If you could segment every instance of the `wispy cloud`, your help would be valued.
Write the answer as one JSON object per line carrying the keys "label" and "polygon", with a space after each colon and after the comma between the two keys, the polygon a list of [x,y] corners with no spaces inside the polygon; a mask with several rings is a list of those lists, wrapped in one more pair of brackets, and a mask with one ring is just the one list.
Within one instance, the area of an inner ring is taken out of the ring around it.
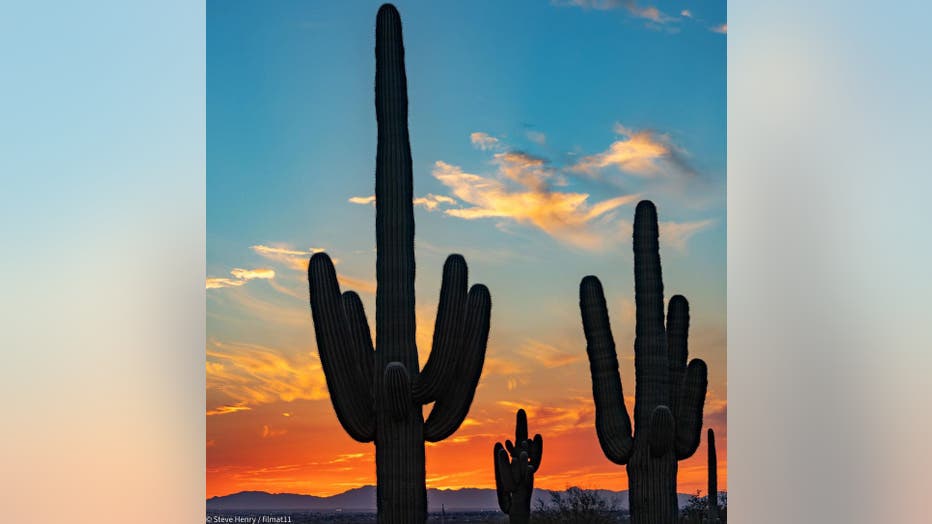
{"label": "wispy cloud", "polygon": [[413,201],[413,205],[423,207],[429,211],[434,211],[442,204],[456,204],[456,201],[452,198],[442,195],[435,195],[430,193],[422,197],[415,198]]}
{"label": "wispy cloud", "polygon": [[300,399],[318,400],[328,398],[327,388],[321,367],[310,351],[288,354],[280,350],[253,344],[232,344],[216,341],[208,343],[206,368],[208,391],[223,397],[228,401],[209,410],[207,415],[222,415],[247,410],[252,406],[280,401],[289,402]]}
{"label": "wispy cloud", "polygon": [[727,23],[723,23],[712,27],[709,29],[713,32],[721,34],[727,34]]}
{"label": "wispy cloud", "polygon": [[661,222],[659,225],[659,233],[661,241],[665,246],[680,250],[685,250],[688,239],[697,233],[712,225],[714,221],[710,219],[697,221],[687,222]]}
{"label": "wispy cloud", "polygon": [[695,172],[685,159],[686,151],[673,143],[668,135],[646,130],[633,130],[617,123],[614,129],[619,139],[611,143],[606,151],[584,157],[568,168],[570,171],[595,176],[603,169],[613,168],[629,174],[646,177],[675,174],[691,174]]}
{"label": "wispy cloud", "polygon": [[264,258],[278,262],[288,267],[302,272],[306,271],[310,256],[317,252],[323,251],[323,248],[311,248],[307,250],[297,250],[290,247],[260,245],[252,245],[250,249]]}
{"label": "wispy cloud", "polygon": [[[421,197],[417,197],[412,200],[413,205],[422,207],[430,211],[434,211],[442,204],[456,204],[455,200],[447,196],[439,195],[429,193]],[[362,205],[375,205],[375,195],[368,196],[355,196],[348,199],[350,203]]]}
{"label": "wispy cloud", "polygon": [[[588,249],[602,249],[608,239],[604,233],[605,223],[602,219],[611,211],[636,200],[638,195],[624,195],[593,204],[588,203],[589,195],[585,193],[562,192],[551,189],[548,179],[552,177],[552,172],[542,169],[541,160],[523,154],[496,155],[496,162],[499,167],[497,177],[486,177],[465,172],[459,167],[440,161],[435,162],[433,176],[449,188],[454,196],[473,207],[444,210],[447,215],[469,220],[485,218],[509,219],[521,224],[531,225],[568,244]],[[517,184],[506,184],[508,180]]]}
{"label": "wispy cloud", "polygon": [[692,18],[693,16],[691,11],[687,9],[685,9],[680,12],[680,15],[685,18]]}
{"label": "wispy cloud", "polygon": [[[253,251],[263,257],[280,263],[292,269],[298,270],[303,273],[307,271],[309,260],[313,254],[326,250],[318,247],[313,247],[306,250],[297,250],[290,247],[260,245],[250,246]],[[374,281],[356,278],[338,272],[337,278],[340,284],[345,288],[360,292],[372,294],[377,289]],[[340,262],[340,258],[332,257],[332,262],[337,266]],[[294,293],[286,290],[279,290],[285,293],[294,296]],[[305,298],[302,294],[297,298]]]}
{"label": "wispy cloud", "polygon": [[210,277],[206,279],[206,289],[216,289],[230,287],[239,287],[254,279],[264,279],[269,280],[275,278],[275,270],[268,268],[247,269],[239,268],[235,268],[229,272],[234,278],[220,277]]}
{"label": "wispy cloud", "polygon": [[366,197],[356,196],[351,197],[347,200],[351,203],[363,205],[375,204],[375,195],[365,196]]}
{"label": "wispy cloud", "polygon": [[278,429],[270,427],[269,425],[263,425],[262,438],[271,438],[287,434],[287,429],[281,428]]}
{"label": "wispy cloud", "polygon": [[338,273],[337,279],[343,291],[352,290],[358,292],[369,294],[375,294],[377,286],[375,282],[371,280],[351,277]]}
{"label": "wispy cloud", "polygon": [[651,6],[644,7],[640,5],[634,0],[553,0],[555,5],[578,7],[585,9],[603,10],[624,9],[633,17],[645,19],[655,23],[664,24],[675,20],[675,18],[665,14],[655,7]]}
{"label": "wispy cloud", "polygon": [[552,345],[535,340],[527,340],[518,352],[525,358],[549,368],[560,367],[582,360],[582,356],[578,351],[572,352],[562,350]]}
{"label": "wispy cloud", "polygon": [[211,416],[227,414],[233,413],[241,411],[247,411],[251,409],[251,408],[242,404],[235,405],[221,405],[207,411],[205,416]]}
{"label": "wispy cloud", "polygon": [[526,134],[527,138],[533,142],[540,145],[544,145],[547,140],[546,134],[542,132],[536,131],[527,131]]}
{"label": "wispy cloud", "polygon": [[483,132],[473,132],[470,136],[472,144],[480,149],[485,150],[496,149],[499,145],[499,139],[498,139]]}

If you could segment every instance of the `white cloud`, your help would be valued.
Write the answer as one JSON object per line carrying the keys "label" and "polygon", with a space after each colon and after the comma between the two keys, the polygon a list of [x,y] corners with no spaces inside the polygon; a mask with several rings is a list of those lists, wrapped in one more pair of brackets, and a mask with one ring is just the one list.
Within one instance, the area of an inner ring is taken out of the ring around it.
{"label": "white cloud", "polygon": [[365,196],[366,197],[354,196],[349,198],[348,201],[355,204],[365,205],[374,204],[375,202],[375,195]]}
{"label": "white cloud", "polygon": [[488,150],[497,148],[499,144],[499,140],[497,138],[493,137],[486,133],[482,132],[473,132],[470,136],[472,144],[482,150]]}

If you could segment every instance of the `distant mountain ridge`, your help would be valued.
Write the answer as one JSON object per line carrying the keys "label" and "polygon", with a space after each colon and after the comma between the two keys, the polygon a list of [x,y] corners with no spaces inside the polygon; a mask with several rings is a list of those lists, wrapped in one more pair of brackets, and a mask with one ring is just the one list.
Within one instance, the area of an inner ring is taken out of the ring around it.
{"label": "distant mountain ridge", "polygon": [[[270,493],[259,491],[246,491],[228,495],[209,498],[206,502],[208,511],[242,510],[263,511],[332,511],[336,510],[370,512],[376,511],[376,487],[371,485],[351,489],[345,492],[328,497],[283,493]],[[428,510],[440,512],[442,506],[448,511],[472,511],[499,510],[495,489],[473,488],[449,489],[438,489],[430,488],[428,492]],[[620,509],[628,509],[628,492],[599,489],[600,495],[616,502]],[[536,507],[538,499],[549,503],[551,490],[535,489],[533,503]],[[692,495],[678,493],[679,506],[683,508]]]}

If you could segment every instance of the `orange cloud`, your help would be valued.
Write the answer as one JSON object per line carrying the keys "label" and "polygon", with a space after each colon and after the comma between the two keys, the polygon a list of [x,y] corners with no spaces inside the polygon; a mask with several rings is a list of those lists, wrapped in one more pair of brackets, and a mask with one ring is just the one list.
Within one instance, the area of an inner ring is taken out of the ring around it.
{"label": "orange cloud", "polygon": [[578,352],[573,353],[565,351],[553,346],[536,340],[528,340],[519,351],[522,356],[534,362],[539,363],[545,367],[549,368],[560,367],[581,360],[583,355]]}
{"label": "orange cloud", "polygon": [[274,278],[275,274],[274,270],[267,268],[249,269],[235,268],[229,272],[234,277],[233,279],[221,277],[212,277],[206,279],[206,289],[216,289],[230,287],[238,287],[243,285],[250,280],[257,279],[265,279],[269,280]]}
{"label": "orange cloud", "polygon": [[648,177],[664,174],[690,174],[692,170],[683,159],[684,151],[673,144],[668,136],[644,130],[635,131],[616,123],[615,132],[622,137],[615,141],[603,152],[585,157],[569,168],[570,171],[595,176],[602,169],[612,167],[629,174]]}
{"label": "orange cloud", "polygon": [[275,277],[275,270],[268,268],[260,268],[251,270],[239,268],[234,268],[230,273],[235,277],[242,280],[261,279],[271,279]]}
{"label": "orange cloud", "polygon": [[716,33],[723,34],[727,34],[727,25],[728,24],[724,23],[710,28],[711,31]]}
{"label": "orange cloud", "polygon": [[[310,257],[315,253],[324,251],[324,248],[310,248],[306,251],[283,247],[274,247],[263,245],[254,245],[250,248],[256,253],[263,257],[280,263],[303,274],[306,272]],[[355,278],[338,272],[338,280],[344,288],[364,293],[373,294],[376,289],[376,283],[371,280]],[[286,288],[276,287],[281,292],[302,299],[306,297]],[[337,266],[340,262],[340,258],[332,257],[332,262]]]}
{"label": "orange cloud", "polygon": [[342,274],[338,274],[337,279],[341,287],[342,291],[352,290],[358,292],[373,294],[376,292],[377,285],[374,281],[366,279],[360,279],[347,276]]}
{"label": "orange cloud", "polygon": [[430,211],[437,209],[440,204],[457,204],[454,199],[447,196],[430,194],[425,195],[427,196],[415,198],[412,203],[416,206],[421,206]]}
{"label": "orange cloud", "polygon": [[287,247],[277,247],[262,245],[252,245],[250,249],[264,258],[278,262],[298,271],[306,272],[310,256],[319,251],[323,251],[323,248],[311,248],[305,251],[292,249]]}
{"label": "orange cloud", "polygon": [[280,401],[289,402],[300,399],[316,400],[329,398],[324,376],[320,364],[309,351],[289,355],[279,350],[257,345],[245,344],[229,344],[213,340],[207,347],[206,377],[209,398],[219,397],[228,400],[221,405],[208,410],[208,415],[222,415],[247,410],[252,406]]}
{"label": "orange cloud", "polygon": [[533,225],[559,240],[575,246],[590,249],[602,249],[613,235],[606,238],[605,232],[596,230],[597,220],[616,208],[635,201],[639,195],[626,195],[588,205],[589,194],[553,191],[547,187],[548,174],[543,173],[540,162],[524,154],[500,154],[495,157],[500,167],[500,176],[518,183],[518,188],[510,187],[500,180],[464,172],[460,167],[437,161],[432,175],[450,188],[454,196],[474,207],[445,210],[448,215],[469,220],[484,218],[509,218],[519,223]]}
{"label": "orange cloud", "polygon": [[219,415],[233,413],[252,409],[247,406],[243,405],[222,405],[206,412],[207,416]]}

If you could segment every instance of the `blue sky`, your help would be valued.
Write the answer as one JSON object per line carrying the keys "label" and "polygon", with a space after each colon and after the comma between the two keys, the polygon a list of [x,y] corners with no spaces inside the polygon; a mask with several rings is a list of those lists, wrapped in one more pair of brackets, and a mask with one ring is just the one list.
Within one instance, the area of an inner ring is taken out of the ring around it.
{"label": "blue sky", "polygon": [[[648,197],[659,206],[666,294],[684,293],[693,303],[694,354],[709,361],[713,394],[724,403],[726,58],[725,2],[639,4],[626,2],[400,2],[406,49],[415,196],[425,198],[416,208],[418,339],[428,341],[444,257],[454,251],[466,255],[472,280],[488,284],[493,296],[492,340],[485,380],[494,391],[557,403],[554,393],[520,373],[496,372],[495,362],[535,367],[529,346],[551,354],[553,380],[574,392],[589,388],[577,302],[580,278],[596,273],[605,286],[622,353],[634,304],[629,230],[636,200]],[[374,110],[374,16],[380,2],[209,2],[207,34],[207,195],[208,361],[236,369],[236,356],[260,348],[318,376],[311,327],[304,266],[312,251],[323,249],[335,257],[344,286],[360,290],[369,315],[374,315],[374,207],[365,200],[373,193],[376,128]],[[255,396],[212,390],[208,374],[208,409],[251,405]],[[254,374],[241,370],[241,380],[255,380]]]}

